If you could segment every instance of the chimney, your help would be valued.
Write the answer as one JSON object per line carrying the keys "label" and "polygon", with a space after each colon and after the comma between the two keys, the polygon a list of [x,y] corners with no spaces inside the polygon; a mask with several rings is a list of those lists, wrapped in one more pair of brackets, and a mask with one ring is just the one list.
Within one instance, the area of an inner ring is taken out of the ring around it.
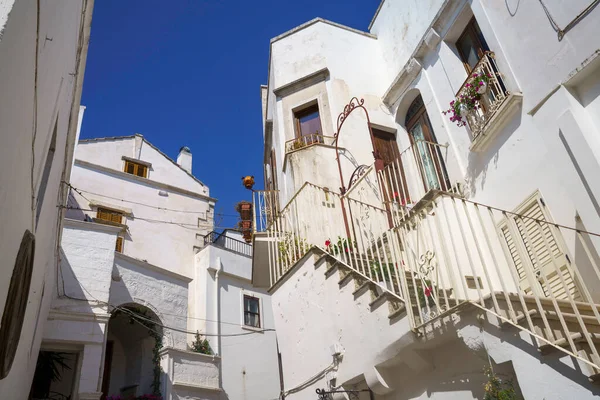
{"label": "chimney", "polygon": [[180,148],[179,154],[177,158],[177,164],[179,165],[185,170],[191,174],[192,172],[192,155],[191,150],[186,146],[184,146]]}

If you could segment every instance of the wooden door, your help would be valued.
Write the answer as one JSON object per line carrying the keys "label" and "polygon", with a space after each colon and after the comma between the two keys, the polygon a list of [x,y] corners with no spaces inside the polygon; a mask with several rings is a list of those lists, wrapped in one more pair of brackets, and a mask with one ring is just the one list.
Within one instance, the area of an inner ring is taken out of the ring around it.
{"label": "wooden door", "polygon": [[400,154],[395,135],[391,133],[372,128],[375,149],[383,161],[385,182],[382,182],[384,197],[384,201],[389,201],[393,199],[407,205],[410,201],[410,197]]}
{"label": "wooden door", "polygon": [[413,149],[416,162],[420,171],[424,187],[426,192],[432,189],[442,190],[446,191],[450,189],[448,177],[444,161],[432,128],[421,96],[419,95],[412,103],[407,113],[406,126]]}

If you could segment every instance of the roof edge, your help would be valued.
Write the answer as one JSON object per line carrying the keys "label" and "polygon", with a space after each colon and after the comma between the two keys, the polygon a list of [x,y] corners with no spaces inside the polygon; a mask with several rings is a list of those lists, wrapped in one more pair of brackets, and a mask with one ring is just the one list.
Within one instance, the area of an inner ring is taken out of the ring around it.
{"label": "roof edge", "polygon": [[368,27],[369,32],[370,31],[378,16],[380,11],[382,8],[385,2],[385,0],[381,0],[381,1],[378,7],[375,12],[374,16],[372,18],[370,23]]}
{"label": "roof edge", "polygon": [[320,17],[318,17],[311,20],[293,28],[275,37],[270,40],[270,45],[278,41],[294,34],[310,26],[320,22],[342,29],[374,39],[377,39],[377,36],[368,32],[366,32],[344,25],[327,20]]}

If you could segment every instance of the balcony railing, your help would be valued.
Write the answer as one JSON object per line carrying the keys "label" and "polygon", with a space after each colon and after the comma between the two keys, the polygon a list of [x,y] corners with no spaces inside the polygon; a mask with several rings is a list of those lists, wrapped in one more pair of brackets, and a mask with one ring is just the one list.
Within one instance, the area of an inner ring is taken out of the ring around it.
{"label": "balcony railing", "polygon": [[448,146],[426,141],[416,141],[413,145],[401,152],[400,157],[377,173],[381,188],[383,202],[390,211],[397,222],[406,215],[415,204],[423,198],[425,194],[431,190],[451,191],[452,189],[446,166],[447,154],[446,154]]}
{"label": "balcony railing", "polygon": [[495,56],[493,52],[487,51],[480,59],[456,94],[457,99],[468,96],[473,89],[473,85],[477,78],[475,75],[483,74],[490,77],[486,86],[485,92],[480,95],[478,100],[480,107],[467,114],[466,119],[472,134],[472,140],[475,141],[484,131],[487,125],[501,108],[509,95],[502,80],[499,70],[495,61]]}
{"label": "balcony railing", "polygon": [[303,135],[299,137],[286,141],[285,146],[285,150],[286,154],[294,151],[302,149],[315,144],[319,144],[332,145],[336,139],[334,137],[326,136],[315,133],[313,134]]}
{"label": "balcony railing", "polygon": [[[498,319],[500,324],[518,327],[533,337],[540,350],[557,349],[578,359],[592,368],[600,369],[600,357],[597,346],[600,306],[596,305],[580,270],[560,243],[564,233],[576,236],[589,261],[583,261],[586,275],[600,279],[600,271],[591,252],[588,235],[581,231],[547,222],[541,215],[527,212],[521,215],[461,199],[452,194],[434,190],[419,208],[390,228],[388,210],[339,195],[307,182],[284,208],[268,230],[269,260],[271,285],[276,284],[314,246],[335,258],[342,277],[352,274],[358,285],[368,285],[380,296],[386,295],[391,301],[390,306],[401,313],[404,309],[413,329],[424,333],[433,322],[468,309],[477,308]],[[351,215],[348,236],[341,207],[343,202]],[[584,343],[587,347],[584,354],[580,348]]]}
{"label": "balcony railing", "polygon": [[255,232],[263,232],[267,230],[274,221],[279,209],[279,190],[257,190],[252,193],[253,196],[254,228]]}
{"label": "balcony railing", "polygon": [[247,256],[252,256],[252,246],[242,241],[229,237],[224,233],[220,233],[213,231],[204,236],[204,245],[212,244],[218,247],[237,253]]}

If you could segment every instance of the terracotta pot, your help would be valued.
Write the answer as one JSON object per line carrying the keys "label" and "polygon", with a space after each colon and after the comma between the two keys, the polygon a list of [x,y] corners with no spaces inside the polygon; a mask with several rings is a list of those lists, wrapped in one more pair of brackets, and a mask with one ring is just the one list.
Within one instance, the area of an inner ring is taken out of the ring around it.
{"label": "terracotta pot", "polygon": [[242,230],[250,230],[252,227],[252,221],[248,220],[242,220],[241,223]]}

